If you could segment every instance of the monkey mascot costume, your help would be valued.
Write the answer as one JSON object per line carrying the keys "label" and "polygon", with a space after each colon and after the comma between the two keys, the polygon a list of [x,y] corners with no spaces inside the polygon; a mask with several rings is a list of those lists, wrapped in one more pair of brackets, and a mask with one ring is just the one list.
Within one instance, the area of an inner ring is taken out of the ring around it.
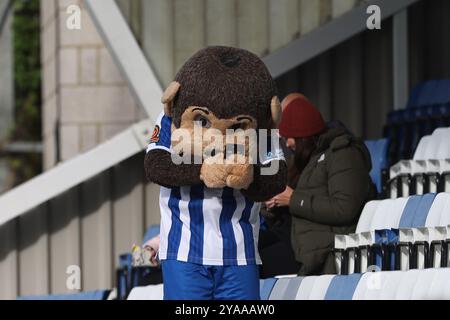
{"label": "monkey mascot costume", "polygon": [[[275,83],[262,61],[255,55],[245,50],[219,46],[202,49],[187,61],[163,95],[164,110],[157,121],[145,158],[145,169],[148,180],[160,185],[161,239],[159,254],[162,267],[164,283],[164,300],[201,300],[206,299],[259,300],[259,264],[258,243],[260,202],[265,201],[282,192],[286,188],[287,170],[282,150],[271,143],[262,154],[260,146],[261,139],[258,135],[256,144],[259,156],[250,163],[249,147],[231,143],[231,153],[226,135],[230,132],[246,132],[254,130],[275,128],[281,111]],[[212,129],[219,133],[227,143],[217,143],[210,149],[205,138]],[[271,165],[279,169],[270,174],[263,174],[264,169]],[[190,161],[174,161],[174,154]]]}

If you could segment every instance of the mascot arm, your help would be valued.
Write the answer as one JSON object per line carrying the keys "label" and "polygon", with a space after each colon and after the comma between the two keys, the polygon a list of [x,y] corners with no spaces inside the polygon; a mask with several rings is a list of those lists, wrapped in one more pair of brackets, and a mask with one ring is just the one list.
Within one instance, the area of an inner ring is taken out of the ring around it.
{"label": "mascot arm", "polygon": [[174,164],[172,161],[170,152],[160,149],[155,149],[150,151],[146,154],[144,167],[147,179],[152,182],[165,187],[175,187],[193,185],[201,184],[200,173],[201,165],[191,164]]}
{"label": "mascot arm", "polygon": [[[276,174],[272,175],[261,175],[261,167],[257,165],[254,166],[254,180],[250,185],[248,189],[242,189],[241,191],[243,195],[256,202],[263,202],[268,200],[284,191],[286,187],[287,173],[287,166],[285,161],[279,160],[273,160],[278,161],[279,169]],[[267,167],[271,165],[267,165],[262,167]]]}

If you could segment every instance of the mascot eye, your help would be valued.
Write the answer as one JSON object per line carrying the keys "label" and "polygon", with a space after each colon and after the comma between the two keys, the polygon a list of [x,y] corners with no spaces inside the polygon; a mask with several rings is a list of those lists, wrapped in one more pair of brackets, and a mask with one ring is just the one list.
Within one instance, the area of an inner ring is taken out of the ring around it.
{"label": "mascot eye", "polygon": [[211,124],[209,120],[205,117],[201,115],[196,116],[196,117],[194,121],[199,125],[204,128],[210,128],[211,126]]}

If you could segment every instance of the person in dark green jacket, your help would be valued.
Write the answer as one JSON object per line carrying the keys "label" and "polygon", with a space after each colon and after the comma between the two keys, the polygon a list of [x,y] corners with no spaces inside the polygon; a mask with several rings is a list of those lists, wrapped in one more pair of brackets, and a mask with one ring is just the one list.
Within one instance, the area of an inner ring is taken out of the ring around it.
{"label": "person in dark green jacket", "polygon": [[332,250],[334,246],[334,235],[339,234],[348,234],[354,232],[361,212],[366,202],[375,198],[376,194],[375,187],[369,175],[371,168],[371,157],[363,141],[355,137],[342,125],[327,126],[318,110],[303,95],[297,95],[295,99],[291,99],[283,112],[279,127],[280,135],[286,140],[286,144],[294,153],[293,169],[297,171],[298,181],[294,190],[288,186],[284,192],[265,204],[269,207],[277,207],[288,206],[292,217],[291,240],[295,258],[300,265],[299,275],[309,275],[332,274],[336,273]]}

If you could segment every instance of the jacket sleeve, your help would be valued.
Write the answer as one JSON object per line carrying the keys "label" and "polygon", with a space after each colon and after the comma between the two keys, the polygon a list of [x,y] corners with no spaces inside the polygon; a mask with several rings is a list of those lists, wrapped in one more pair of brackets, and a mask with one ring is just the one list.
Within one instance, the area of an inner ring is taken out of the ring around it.
{"label": "jacket sleeve", "polygon": [[351,147],[330,152],[326,165],[328,180],[328,196],[322,196],[315,195],[307,191],[303,191],[299,184],[291,197],[290,204],[291,215],[317,223],[322,224],[336,226],[344,226],[352,224],[357,220],[369,192],[370,184],[370,177],[367,170],[363,156],[357,148]]}

